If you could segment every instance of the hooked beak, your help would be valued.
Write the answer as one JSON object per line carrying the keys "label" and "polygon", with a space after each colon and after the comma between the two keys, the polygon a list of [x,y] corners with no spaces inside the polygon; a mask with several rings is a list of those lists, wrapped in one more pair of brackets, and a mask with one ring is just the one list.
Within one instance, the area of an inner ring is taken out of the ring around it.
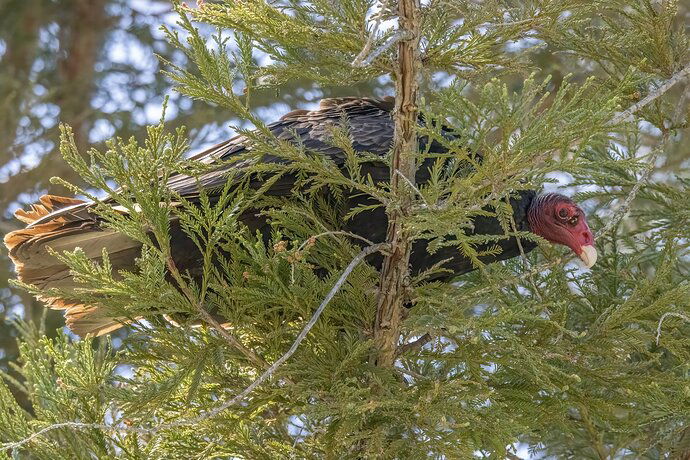
{"label": "hooked beak", "polygon": [[585,245],[580,248],[581,252],[579,253],[579,257],[586,268],[590,268],[596,263],[597,259],[597,252],[596,248],[592,245]]}

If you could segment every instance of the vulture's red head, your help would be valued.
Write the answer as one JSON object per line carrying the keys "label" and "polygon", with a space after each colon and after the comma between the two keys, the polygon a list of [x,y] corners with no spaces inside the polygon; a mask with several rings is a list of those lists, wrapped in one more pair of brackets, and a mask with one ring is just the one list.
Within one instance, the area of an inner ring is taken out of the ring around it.
{"label": "vulture's red head", "polygon": [[539,195],[533,201],[528,212],[528,222],[532,232],[553,243],[564,245],[572,249],[588,268],[594,265],[597,259],[597,252],[594,246],[594,237],[588,226],[585,215],[581,208],[568,197],[554,193]]}

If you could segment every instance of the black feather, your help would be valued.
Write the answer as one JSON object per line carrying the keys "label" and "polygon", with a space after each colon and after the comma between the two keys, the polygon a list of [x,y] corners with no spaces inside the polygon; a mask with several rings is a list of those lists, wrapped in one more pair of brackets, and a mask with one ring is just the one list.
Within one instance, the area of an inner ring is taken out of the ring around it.
{"label": "black feather", "polygon": [[[46,242],[65,251],[88,241],[89,257],[98,258],[102,249],[119,254],[114,263],[117,269],[134,269],[134,260],[141,248],[125,237],[101,227],[99,218],[90,211],[94,204],[61,197],[44,197],[43,203],[17,215],[28,224],[27,228],[8,234],[5,241],[20,278],[41,288],[54,287],[73,288],[74,282],[68,268],[47,253]],[[267,127],[275,138],[301,145],[313,154],[326,156],[336,166],[345,168],[346,154],[332,143],[332,128],[346,121],[353,151],[383,157],[389,153],[393,138],[392,99],[341,98],[323,100],[316,111],[299,110],[289,113]],[[261,186],[267,177],[246,175],[250,161],[266,164],[286,162],[277,156],[266,153],[259,159],[248,154],[252,148],[252,141],[247,135],[239,135],[194,156],[190,159],[212,166],[210,170],[197,177],[179,174],[170,177],[167,185],[172,191],[192,202],[199,198],[200,187],[212,201],[229,181],[249,181],[254,188]],[[447,273],[436,278],[451,278],[475,269],[472,263],[454,246],[444,246],[431,255],[427,249],[428,240],[414,243],[410,266],[414,275],[443,263]],[[118,327],[116,322],[104,317],[96,308],[52,298],[45,300],[54,308],[65,309],[69,326],[79,333],[106,333]],[[385,238],[388,223],[384,209],[379,207],[356,214],[344,223],[344,230],[360,235],[374,242],[382,242]],[[193,275],[198,274],[201,265],[194,245],[179,227],[179,222],[173,221],[171,227],[171,243],[176,264],[181,269]],[[479,259],[486,263],[516,257],[520,252],[515,238],[504,238],[496,242],[478,245],[476,251],[483,252],[499,246],[502,252],[493,251]],[[527,214],[535,195],[532,191],[521,191],[511,202],[514,220],[519,231],[528,231]],[[476,217],[473,222],[472,234],[503,235],[504,231],[496,217]],[[288,174],[276,181],[267,191],[268,195],[291,198],[297,178]],[[267,239],[271,223],[254,209],[243,214],[242,221],[253,230],[260,230]],[[363,166],[363,173],[379,183],[389,181],[389,171],[384,161],[372,161]],[[373,203],[373,198],[353,193],[343,196],[347,207],[352,208]],[[421,185],[430,179],[431,158],[418,167],[416,179]],[[428,145],[428,139],[420,138],[420,147],[435,153],[445,153],[444,148],[435,141]],[[521,241],[525,251],[531,251],[536,245],[529,241]],[[381,256],[371,256],[370,263],[381,265]]]}
{"label": "black feather", "polygon": [[[364,98],[323,99],[320,109],[315,111],[299,110],[288,114],[268,127],[272,134],[282,140],[298,143],[310,151],[326,156],[337,165],[344,166],[345,154],[331,143],[331,128],[346,121],[354,151],[384,156],[388,153],[392,144],[394,125],[391,117],[393,106],[392,99],[380,100]],[[414,244],[411,260],[413,274],[421,272],[447,259],[443,267],[449,270],[448,278],[474,270],[473,264],[454,247],[443,247],[433,254],[427,252],[427,241],[419,241]],[[187,176],[173,176],[169,184],[172,189],[188,198],[197,194],[199,185],[210,190],[219,190],[225,183],[230,169],[236,174],[243,164],[239,163],[213,171],[203,176],[200,181]],[[345,230],[358,234],[374,242],[382,242],[385,238],[387,226],[387,217],[382,207],[358,214],[345,224]],[[246,153],[251,144],[245,136],[238,136],[201,153],[193,159],[211,164],[219,160],[227,160]],[[480,245],[476,248],[479,253],[499,246],[501,252],[479,258],[485,263],[516,257],[520,254],[516,238],[507,238],[499,241]],[[529,191],[521,191],[517,199],[511,200],[513,215],[518,230],[529,231],[527,223],[527,211],[536,193]],[[496,218],[479,217],[474,220],[474,234],[501,235],[505,232]],[[383,163],[367,163],[366,171],[376,182],[387,181],[389,177],[389,168]],[[268,191],[271,195],[288,196],[292,193],[295,177],[284,177]],[[418,169],[416,180],[421,184],[429,180],[428,167],[432,166],[430,159]],[[350,207],[371,203],[369,197],[355,196],[348,199]],[[255,228],[268,228],[264,220],[256,218],[253,212],[247,224]],[[442,153],[446,152],[440,144],[433,142],[429,148],[429,152]],[[522,240],[522,246],[526,253],[536,246],[532,241]],[[261,161],[266,163],[282,161],[276,157],[265,155]],[[380,265],[381,256],[370,256],[372,263]],[[424,147],[429,140],[420,138],[420,146]],[[194,261],[187,260],[188,265]]]}

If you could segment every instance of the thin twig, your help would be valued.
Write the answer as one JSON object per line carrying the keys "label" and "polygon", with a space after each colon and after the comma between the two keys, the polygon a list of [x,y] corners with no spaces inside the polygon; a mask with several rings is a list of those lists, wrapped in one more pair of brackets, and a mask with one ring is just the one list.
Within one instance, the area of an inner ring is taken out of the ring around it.
{"label": "thin twig", "polygon": [[[348,236],[352,238],[358,239],[366,243],[371,246],[375,244],[370,240],[357,234],[351,232],[345,231],[326,231],[319,234],[312,236],[304,241],[301,245],[297,248],[296,253],[300,253],[307,245],[312,244],[319,238],[324,236],[333,235],[339,235]],[[295,264],[293,263],[291,267],[291,281],[294,285],[295,279]]]}
{"label": "thin twig", "polygon": [[425,333],[425,334],[413,341],[399,347],[395,355],[399,356],[405,353],[422,347],[431,341],[433,337],[429,333]]}
{"label": "thin twig", "polygon": [[371,48],[378,32],[381,22],[384,13],[388,6],[389,0],[383,0],[380,11],[374,16],[375,22],[371,33],[370,33],[364,46],[360,52],[355,58],[352,62],[351,65],[355,67],[363,67],[367,65],[363,63],[364,60]]}
{"label": "thin twig", "polygon": [[232,399],[205,414],[199,421],[216,416],[229,407],[237,403],[267,379],[288,359],[293,355],[301,343],[315,324],[326,307],[345,282],[354,269],[369,255],[382,250],[389,246],[387,243],[380,243],[367,247],[354,257],[319,306],[297,337],[287,352],[277,360],[258,378],[242,392]]}
{"label": "thin twig", "polygon": [[297,252],[300,252],[306,245],[311,244],[317,239],[323,236],[332,235],[341,235],[348,236],[353,238],[358,239],[366,243],[371,246],[375,244],[370,240],[357,234],[351,232],[345,231],[328,231],[312,236],[306,240],[298,247]]}
{"label": "thin twig", "polygon": [[514,27],[512,26],[531,24],[535,22],[539,18],[535,17],[531,17],[526,19],[514,21],[494,23],[486,23],[482,24],[482,27]]}
{"label": "thin twig", "polygon": [[690,88],[686,87],[678,101],[675,112],[671,121],[672,124],[685,122],[687,114],[687,106],[688,98],[690,98]]}
{"label": "thin twig", "polygon": [[647,164],[640,177],[630,191],[621,205],[615,212],[612,218],[608,220],[606,224],[595,234],[595,239],[600,237],[611,231],[625,216],[628,212],[631,205],[642,186],[646,184],[653,170],[659,154],[663,152],[667,144],[670,137],[669,133],[665,132],[663,136],[661,144],[654,149],[650,154],[648,159]]}
{"label": "thin twig", "polygon": [[324,310],[352,272],[367,256],[375,252],[384,250],[390,246],[385,243],[380,243],[365,248],[353,258],[302,330],[298,335],[288,351],[277,360],[263,373],[240,393],[231,399],[212,409],[193,418],[180,420],[148,428],[124,426],[116,426],[94,423],[67,422],[50,425],[19,441],[6,444],[0,447],[0,453],[20,448],[26,444],[48,432],[62,428],[85,429],[97,429],[105,431],[130,432],[145,434],[155,434],[163,430],[184,426],[194,425],[216,416],[228,408],[240,402],[255,389],[275,373],[278,368],[294,354],[301,343],[315,324]]}
{"label": "thin twig", "polygon": [[399,373],[408,375],[417,379],[422,380],[426,378],[427,377],[423,375],[414,371],[401,367],[395,366],[394,369],[399,372]]}
{"label": "thin twig", "polygon": [[601,434],[597,431],[596,427],[590,417],[587,406],[581,405],[579,412],[582,418],[583,423],[590,437],[590,441],[594,444],[591,446],[601,460],[605,460],[609,458],[609,454],[603,444]]}
{"label": "thin twig", "polygon": [[417,186],[399,170],[397,168],[394,173],[404,180],[404,182],[408,184],[418,195],[421,199],[424,204],[426,210],[427,209],[429,208],[429,205],[425,198]]}
{"label": "thin twig", "polygon": [[[22,446],[47,433],[58,429],[65,428],[79,429],[83,430],[88,429],[112,430],[116,427],[95,423],[71,422],[64,422],[62,423],[52,424],[21,440],[16,442],[5,444],[0,448],[0,452],[4,452],[21,448]],[[141,429],[134,427],[126,427],[128,431],[139,432],[138,430],[142,430],[141,432],[143,435],[145,429]]]}
{"label": "thin twig", "polygon": [[384,52],[394,45],[396,43],[401,40],[407,40],[413,38],[409,31],[400,30],[395,33],[385,42],[371,53],[367,58],[361,61],[357,61],[357,57],[351,64],[355,67],[365,67],[370,64]]}
{"label": "thin twig", "polygon": [[690,64],[688,64],[661,85],[655,90],[651,92],[641,100],[634,104],[626,110],[616,115],[609,121],[609,125],[614,125],[631,120],[632,115],[652,102],[665,93],[675,85],[686,77],[690,72]]}
{"label": "thin twig", "polygon": [[184,294],[197,311],[203,320],[217,330],[218,332],[229,345],[239,351],[260,369],[266,369],[269,365],[265,359],[249,348],[245,346],[242,342],[225,328],[206,310],[202,304],[191,291],[182,277],[172,257],[168,255],[167,260],[167,265],[170,272]]}
{"label": "thin twig", "polygon": [[[626,198],[621,205],[615,212],[613,217],[596,233],[595,238],[598,238],[606,234],[614,228],[628,212],[631,205],[640,189],[648,180],[655,166],[657,158],[665,149],[670,139],[670,131],[666,129],[663,133],[661,143],[650,153],[647,164],[640,177],[630,191]],[[683,78],[688,72],[690,65],[688,65],[660,88],[665,87],[668,89]],[[681,97],[674,112],[672,123],[676,122],[682,112],[686,97],[689,92],[686,90]],[[673,84],[670,84],[671,80],[675,80]],[[642,107],[638,107],[636,110]]]}
{"label": "thin twig", "polygon": [[687,316],[681,313],[673,312],[665,312],[659,320],[657,328],[656,343],[657,347],[659,345],[662,331],[662,324],[666,318],[671,316],[680,318],[689,323],[690,323],[690,317]]}

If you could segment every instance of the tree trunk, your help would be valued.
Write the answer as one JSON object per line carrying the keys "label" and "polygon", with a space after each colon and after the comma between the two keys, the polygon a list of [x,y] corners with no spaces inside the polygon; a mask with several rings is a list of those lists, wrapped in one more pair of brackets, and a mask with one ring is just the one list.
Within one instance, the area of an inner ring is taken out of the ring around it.
{"label": "tree trunk", "polygon": [[5,55],[1,57],[0,63],[7,71],[4,78],[0,78],[0,157],[3,163],[18,154],[15,150],[15,140],[19,121],[21,117],[22,103],[33,88],[30,79],[32,66],[37,53],[38,36],[39,30],[42,25],[42,10],[40,2],[31,2],[19,11],[17,23],[13,32],[7,39]]}
{"label": "tree trunk", "polygon": [[390,184],[397,199],[387,210],[389,222],[386,241],[391,245],[391,252],[384,258],[378,295],[376,321],[374,327],[374,338],[377,349],[376,364],[382,367],[391,367],[394,362],[401,329],[402,314],[407,282],[409,278],[409,264],[412,242],[403,221],[410,213],[414,197],[414,188],[409,184],[414,184],[416,167],[414,156],[417,150],[417,141],[416,130],[418,113],[417,100],[418,89],[420,21],[418,0],[400,0],[398,4],[399,30],[406,35],[398,44],[398,54],[396,76],[396,95],[395,108],[393,116],[395,124],[391,168]]}
{"label": "tree trunk", "polygon": [[[95,64],[102,49],[105,37],[113,19],[108,16],[106,10],[107,0],[76,0],[66,3],[55,17],[59,27],[59,40],[60,52],[56,61],[57,84],[54,89],[56,94],[48,100],[60,107],[60,121],[69,125],[73,128],[77,145],[82,153],[89,146],[88,135],[94,120],[91,119],[91,100],[96,84]],[[35,184],[52,189],[46,183],[49,176],[59,176],[70,182],[80,183],[80,178],[62,159],[58,151],[45,156],[37,167],[13,175],[7,182],[0,184],[0,203],[5,205],[14,200],[19,193],[25,191],[27,184]]]}

